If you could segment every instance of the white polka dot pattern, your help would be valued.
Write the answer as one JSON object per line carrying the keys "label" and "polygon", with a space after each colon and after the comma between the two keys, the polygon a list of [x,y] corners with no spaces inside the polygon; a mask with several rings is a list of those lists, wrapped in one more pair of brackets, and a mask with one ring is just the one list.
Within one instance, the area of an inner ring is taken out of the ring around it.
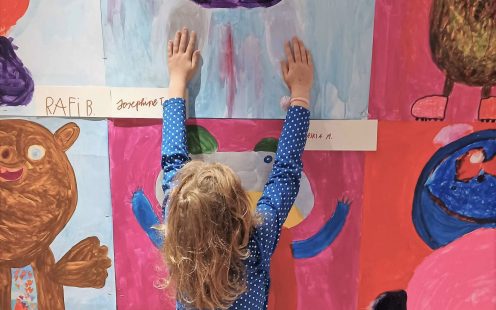
{"label": "white polka dot pattern", "polygon": [[[242,310],[246,309],[263,310],[267,309],[268,295],[270,283],[270,260],[279,240],[281,229],[295,200],[299,190],[301,173],[303,166],[301,158],[306,141],[309,124],[310,111],[302,107],[297,106],[289,108],[280,138],[273,168],[257,206],[257,211],[263,216],[263,223],[252,234],[249,244],[250,256],[246,261],[248,290],[238,298],[230,308]],[[185,116],[185,101],[180,98],[173,98],[164,103],[163,137],[162,144],[162,167],[164,171],[163,190],[168,191],[171,186],[171,181],[178,170],[190,159],[187,152],[186,141]],[[177,303],[176,309],[189,309],[183,305]],[[166,204],[164,204],[164,212],[166,215]]]}
{"label": "white polka dot pattern", "polygon": [[167,215],[166,204],[168,193],[171,187],[171,183],[178,170],[181,169],[190,158],[188,154],[186,142],[186,132],[185,121],[186,117],[185,110],[185,100],[181,98],[174,98],[164,101],[162,135],[161,160],[161,164],[164,174],[162,183],[162,187],[165,193],[166,193],[163,205],[163,216],[165,220]]}

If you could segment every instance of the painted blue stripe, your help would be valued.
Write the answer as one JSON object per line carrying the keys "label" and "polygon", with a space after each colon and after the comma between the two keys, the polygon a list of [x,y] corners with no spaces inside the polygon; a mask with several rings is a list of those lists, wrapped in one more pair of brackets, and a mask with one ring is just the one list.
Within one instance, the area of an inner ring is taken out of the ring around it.
{"label": "painted blue stripe", "polygon": [[333,215],[323,227],[321,230],[311,237],[305,240],[297,241],[292,242],[292,247],[293,257],[297,259],[308,258],[316,256],[329,246],[334,241],[341,231],[346,221],[347,216],[349,212],[349,204],[341,201],[337,205],[336,209]]}
{"label": "painted blue stripe", "polygon": [[156,248],[161,248],[163,244],[163,239],[161,235],[157,230],[152,227],[161,223],[158,217],[155,213],[151,204],[146,196],[142,190],[138,190],[133,194],[132,203],[132,209],[135,216],[138,222],[142,228],[146,233]]}

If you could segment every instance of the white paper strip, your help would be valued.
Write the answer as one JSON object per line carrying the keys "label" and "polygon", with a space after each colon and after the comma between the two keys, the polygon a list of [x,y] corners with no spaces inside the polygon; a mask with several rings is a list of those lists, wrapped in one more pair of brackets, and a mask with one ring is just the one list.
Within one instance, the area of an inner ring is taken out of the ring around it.
{"label": "white paper strip", "polygon": [[105,118],[109,116],[110,108],[109,102],[110,100],[110,89],[106,87],[90,86],[58,86],[54,87],[50,86],[37,86],[34,91],[33,100],[31,104],[35,106],[35,116],[73,117],[76,118]]}
{"label": "white paper strip", "polygon": [[346,151],[375,151],[377,148],[377,130],[378,124],[377,120],[311,120],[305,150],[323,150]]}
{"label": "white paper strip", "polygon": [[[13,108],[23,112],[16,116],[39,116],[85,118],[149,118],[158,119],[162,118],[162,104],[167,96],[167,88],[115,88],[95,86],[37,86],[34,93],[33,101],[26,109]],[[377,147],[377,130],[378,122],[374,120],[312,120],[305,149],[309,150],[344,151],[375,151]],[[9,107],[1,107],[0,116],[17,115],[9,112]]]}
{"label": "white paper strip", "polygon": [[162,105],[167,96],[167,88],[110,88],[111,96],[111,108],[109,117],[116,118],[162,118]]}

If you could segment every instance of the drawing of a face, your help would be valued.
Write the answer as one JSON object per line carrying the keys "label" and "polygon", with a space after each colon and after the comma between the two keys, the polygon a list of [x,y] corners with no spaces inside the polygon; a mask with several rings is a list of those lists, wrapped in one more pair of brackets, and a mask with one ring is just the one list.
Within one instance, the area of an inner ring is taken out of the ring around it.
{"label": "drawing of a face", "polygon": [[243,7],[247,8],[266,7],[270,7],[275,5],[282,0],[191,0],[194,2],[204,7],[209,8],[230,8]]}
{"label": "drawing of a face", "polygon": [[[213,163],[218,162],[226,165],[233,169],[240,178],[244,189],[248,192],[252,202],[256,203],[261,196],[266,182],[273,165],[275,153],[264,151],[251,151],[247,152],[217,152],[210,154],[200,154],[191,156],[193,160],[200,160],[209,163]],[[295,226],[305,219],[312,210],[314,203],[314,196],[311,189],[309,181],[303,172],[300,186],[300,190],[294,205],[284,226],[288,228]],[[158,201],[163,201],[164,197],[164,193],[161,186],[162,186],[163,173],[161,172],[157,178],[156,185],[156,197]]]}
{"label": "drawing of a face", "polygon": [[0,262],[24,265],[23,261],[28,261],[47,248],[70,219],[76,207],[77,195],[75,176],[65,152],[74,142],[79,134],[79,127],[73,123],[69,123],[62,127],[54,134],[37,123],[23,120],[0,120]]}

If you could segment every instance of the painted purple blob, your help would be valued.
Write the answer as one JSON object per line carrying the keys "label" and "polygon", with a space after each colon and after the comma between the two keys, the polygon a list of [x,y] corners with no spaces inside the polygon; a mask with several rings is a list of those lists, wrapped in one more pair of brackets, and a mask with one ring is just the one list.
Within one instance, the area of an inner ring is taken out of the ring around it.
{"label": "painted purple blob", "polygon": [[0,106],[19,106],[29,104],[32,98],[34,90],[34,83],[28,70],[17,56],[14,51],[16,47],[12,43],[12,39],[0,36]]}
{"label": "painted purple blob", "polygon": [[270,7],[275,5],[282,0],[191,0],[194,2],[206,8],[230,8],[243,7],[247,8],[266,7]]}

